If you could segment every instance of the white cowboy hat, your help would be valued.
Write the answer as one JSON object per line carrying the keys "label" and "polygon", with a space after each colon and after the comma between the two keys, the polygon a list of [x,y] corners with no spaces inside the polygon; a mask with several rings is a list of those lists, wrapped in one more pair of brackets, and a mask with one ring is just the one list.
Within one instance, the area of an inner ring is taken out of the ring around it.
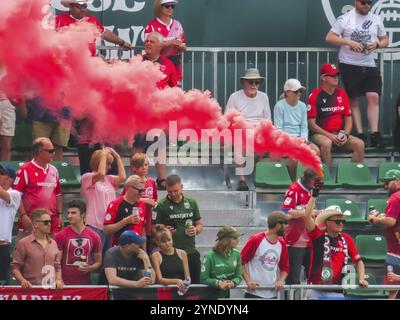
{"label": "white cowboy hat", "polygon": [[61,0],[61,4],[65,6],[65,7],[69,7],[70,4],[90,4],[95,0]]}
{"label": "white cowboy hat", "polygon": [[326,228],[325,221],[331,217],[334,216],[343,216],[343,217],[347,216],[351,216],[351,212],[348,210],[342,212],[340,207],[336,205],[333,205],[328,207],[324,210],[320,212],[316,218],[315,223],[320,229],[324,229]]}

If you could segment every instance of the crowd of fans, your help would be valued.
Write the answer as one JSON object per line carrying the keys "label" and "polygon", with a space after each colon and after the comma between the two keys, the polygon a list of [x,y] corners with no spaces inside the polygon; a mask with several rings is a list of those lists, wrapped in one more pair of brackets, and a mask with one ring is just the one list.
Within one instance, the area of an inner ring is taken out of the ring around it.
{"label": "crowd of fans", "polygon": [[[347,213],[336,206],[317,211],[314,207],[323,183],[313,170],[306,169],[302,178],[295,181],[297,163],[289,159],[287,164],[293,183],[286,192],[281,211],[268,214],[268,229],[250,237],[239,252],[237,248],[241,234],[232,226],[224,226],[218,231],[214,248],[201,259],[195,237],[203,231],[204,223],[196,200],[184,195],[182,179],[177,175],[166,176],[166,166],[156,162],[157,179],[149,178],[149,161],[144,153],[149,146],[143,133],[136,135],[131,162],[131,175],[127,178],[121,157],[113,148],[102,146],[91,140],[91,119],[79,119],[78,134],[81,174],[81,196],[86,200],[75,199],[67,204],[67,211],[63,213],[62,193],[58,171],[50,162],[62,159],[62,150],[68,143],[73,122],[68,108],[64,107],[57,116],[44,106],[39,97],[25,101],[20,98],[11,98],[0,94],[1,124],[0,133],[2,160],[10,160],[11,141],[15,128],[15,105],[25,118],[29,113],[33,126],[33,158],[16,172],[7,165],[0,165],[0,282],[9,283],[10,271],[24,289],[39,285],[51,285],[61,289],[64,285],[107,284],[130,288],[143,288],[153,284],[175,285],[181,294],[185,294],[190,284],[204,284],[217,289],[219,298],[229,298],[229,291],[243,282],[248,286],[244,297],[274,299],[285,284],[300,284],[303,265],[309,284],[340,284],[349,267],[354,264],[359,285],[367,288],[365,268],[352,238],[343,231]],[[283,88],[283,94],[273,109],[274,123],[278,129],[305,140],[327,166],[331,165],[331,148],[352,152],[352,162],[363,162],[367,137],[362,131],[358,97],[367,96],[371,146],[385,148],[378,127],[381,78],[371,53],[376,49],[387,46],[388,40],[381,20],[370,12],[371,0],[355,0],[355,8],[339,18],[327,35],[327,43],[340,46],[339,69],[332,63],[324,63],[320,69],[321,86],[312,91],[306,103],[301,101],[301,94],[307,89],[296,79],[288,79]],[[145,29],[146,38],[143,59],[157,63],[165,76],[157,85],[160,90],[179,85],[182,78],[181,52],[186,50],[186,41],[182,25],[172,17],[177,0],[155,0],[154,18]],[[387,284],[400,284],[400,248],[397,228],[400,202],[400,170],[391,170],[385,175],[384,186],[389,192],[389,205],[384,215],[370,215],[370,222],[387,227],[388,255],[386,263],[392,267],[385,278]],[[268,95],[258,90],[265,80],[256,68],[249,68],[241,78],[243,89],[233,93],[227,102],[226,111],[236,109],[255,125],[262,119],[272,119]],[[103,27],[97,19],[87,14],[87,0],[61,0],[70,11],[56,17],[56,30],[83,20],[97,25],[103,39],[130,49],[131,45]],[[309,290],[307,298],[343,297],[343,292]],[[18,238],[10,260],[10,252],[14,222],[18,212]],[[249,190],[244,175],[239,173],[237,190]],[[370,19],[369,32],[359,32],[358,26],[365,26],[366,19]],[[100,273],[99,283],[92,283],[90,273]],[[166,190],[167,195],[159,200],[157,190]],[[346,89],[338,87],[340,74]],[[109,174],[113,165],[116,169],[117,175]],[[357,135],[351,135],[354,121]],[[390,298],[395,298],[398,292],[391,292]],[[123,182],[125,186],[119,195],[119,188]],[[91,43],[88,50],[95,54]],[[64,227],[64,215],[69,225]]]}

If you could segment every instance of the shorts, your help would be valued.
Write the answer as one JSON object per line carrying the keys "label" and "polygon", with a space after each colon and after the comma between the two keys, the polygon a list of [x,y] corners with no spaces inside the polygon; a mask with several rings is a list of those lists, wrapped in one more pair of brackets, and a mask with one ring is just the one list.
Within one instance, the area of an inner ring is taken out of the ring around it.
{"label": "shorts", "polygon": [[[386,271],[389,265],[393,268],[393,271],[392,272],[398,275],[400,275],[400,257],[397,257],[390,254],[387,254],[385,262]],[[400,285],[400,281],[395,281],[389,282],[387,279],[386,275],[385,274],[384,280],[384,284],[387,285]]]}
{"label": "shorts", "polygon": [[56,145],[62,147],[67,147],[69,139],[71,130],[71,121],[65,121],[61,124],[62,123],[49,123],[34,121],[32,121],[32,133],[33,141],[40,137],[44,137],[48,138]]}
{"label": "shorts", "polygon": [[349,98],[356,98],[362,96],[364,96],[366,92],[373,92],[377,93],[381,96],[382,88],[382,80],[381,76],[380,71],[377,67],[367,67],[351,65],[347,64],[339,63],[339,68],[341,73],[344,86]]}
{"label": "shorts", "polygon": [[15,134],[15,129],[16,115],[15,108],[11,103],[9,100],[0,100],[0,135],[2,136],[6,136],[13,137]]}

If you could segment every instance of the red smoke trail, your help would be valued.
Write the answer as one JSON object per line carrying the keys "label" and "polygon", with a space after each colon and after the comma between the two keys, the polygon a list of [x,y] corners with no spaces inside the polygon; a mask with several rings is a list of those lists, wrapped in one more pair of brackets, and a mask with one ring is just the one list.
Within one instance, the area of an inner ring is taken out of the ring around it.
{"label": "red smoke trail", "polygon": [[[7,94],[14,96],[23,93],[29,96],[41,96],[52,109],[56,110],[65,105],[70,106],[73,116],[80,117],[87,115],[95,120],[94,140],[118,143],[125,138],[131,138],[136,132],[145,132],[154,128],[168,129],[168,122],[179,119],[177,129],[191,128],[198,132],[202,129],[213,128],[246,128],[253,127],[244,118],[234,113],[224,117],[217,102],[206,93],[195,90],[186,93],[178,88],[168,88],[161,91],[157,89],[156,84],[162,77],[162,73],[150,62],[142,62],[139,56],[126,63],[121,61],[110,64],[99,58],[90,57],[87,44],[93,40],[93,34],[97,32],[93,26],[87,25],[72,26],[60,32],[44,28],[44,9],[48,4],[48,0],[14,0],[0,2],[0,48],[0,61],[4,62],[8,74],[0,83]],[[256,130],[255,151],[260,154],[268,152],[278,156],[289,156],[320,171],[320,162],[311,149],[297,139],[291,138],[286,134],[275,129],[269,121],[263,121]],[[63,104],[60,102],[62,92]]]}

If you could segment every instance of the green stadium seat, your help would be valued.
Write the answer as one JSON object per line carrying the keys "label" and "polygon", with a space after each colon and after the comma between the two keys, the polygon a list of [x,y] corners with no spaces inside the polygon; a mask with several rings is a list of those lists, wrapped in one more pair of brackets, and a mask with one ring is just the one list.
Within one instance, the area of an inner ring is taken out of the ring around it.
{"label": "green stadium seat", "polygon": [[65,161],[59,161],[57,162],[52,162],[52,163],[57,169],[59,173],[59,177],[61,186],[75,187],[80,186],[80,184],[74,171],[72,165]]}
{"label": "green stadium seat", "polygon": [[32,125],[30,124],[17,124],[16,126],[15,135],[13,138],[12,145],[12,149],[31,149],[33,140],[32,135]]}
{"label": "green stadium seat", "polygon": [[[369,290],[361,289],[349,289],[345,291],[346,296],[350,297],[359,298],[387,298],[388,294],[388,292],[383,290],[373,289]],[[375,278],[372,274],[365,274],[365,279],[368,281],[369,285],[376,285],[378,284]],[[356,284],[358,284],[358,274],[356,277]]]}
{"label": "green stadium seat", "polygon": [[388,162],[386,163],[382,163],[379,165],[378,172],[378,183],[382,184],[382,182],[380,182],[380,179],[385,177],[386,172],[393,169],[397,169],[400,170],[400,162]]}
{"label": "green stadium seat", "polygon": [[368,199],[366,209],[366,219],[368,219],[369,213],[369,208],[370,206],[374,206],[378,212],[383,213],[386,211],[387,203],[387,199]]}
{"label": "green stadium seat", "polygon": [[372,188],[376,188],[380,186],[372,177],[369,167],[361,163],[357,163],[341,162],[338,165],[337,178],[337,182],[343,184],[344,187]]}
{"label": "green stadium seat", "polygon": [[16,171],[26,162],[20,161],[4,161],[0,163],[3,165],[6,165],[10,167]]}
{"label": "green stadium seat", "polygon": [[347,199],[327,199],[326,202],[326,207],[332,206],[335,205],[340,207],[342,212],[346,211],[344,210],[349,210],[351,214],[350,216],[345,216],[346,221],[349,222],[366,222],[365,217],[362,213],[361,215],[359,208],[357,204],[351,200]]}
{"label": "green stadium seat", "polygon": [[[323,170],[324,176],[324,187],[329,188],[337,188],[342,186],[341,184],[337,182],[331,177],[329,169],[325,163],[322,163]],[[306,168],[299,164],[298,163],[296,173],[296,177],[297,179],[301,178],[303,174],[305,169]]]}
{"label": "green stadium seat", "polygon": [[368,261],[378,262],[378,261],[382,262],[386,259],[387,247],[386,240],[384,236],[378,235],[358,235],[355,240],[357,248],[362,259]]}
{"label": "green stadium seat", "polygon": [[255,175],[255,186],[263,188],[274,187],[288,187],[292,182],[289,176],[287,168],[284,163],[264,161],[260,161],[256,164]]}

